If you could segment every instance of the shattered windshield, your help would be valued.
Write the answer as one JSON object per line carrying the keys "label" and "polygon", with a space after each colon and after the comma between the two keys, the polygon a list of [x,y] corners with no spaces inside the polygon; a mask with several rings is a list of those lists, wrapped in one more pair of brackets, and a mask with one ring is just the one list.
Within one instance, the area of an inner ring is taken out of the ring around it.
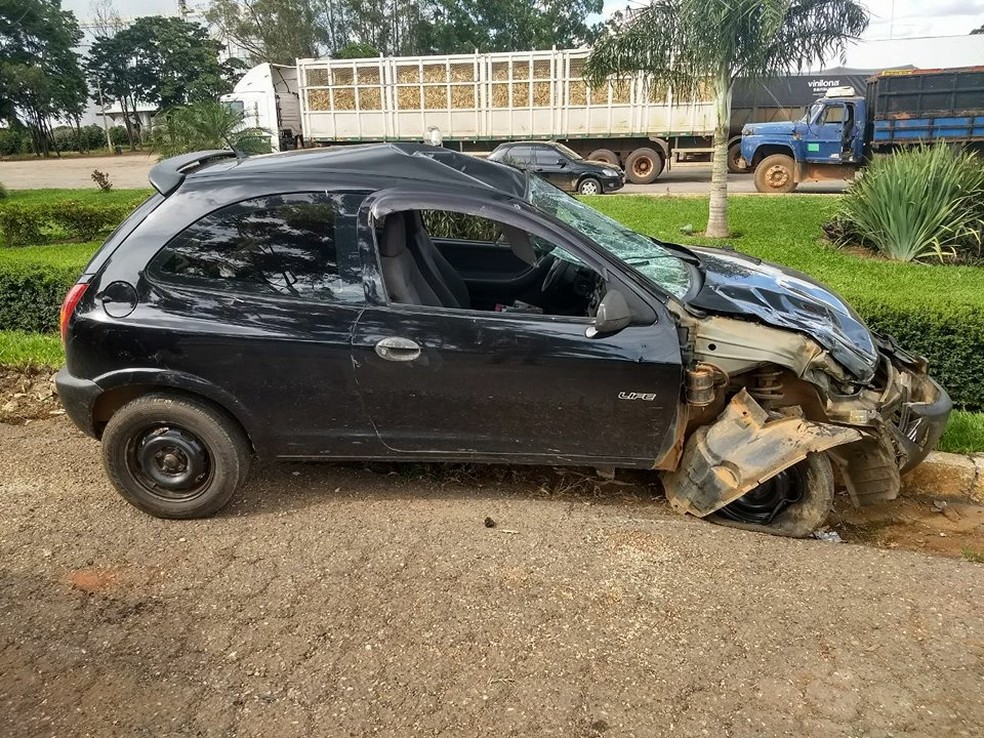
{"label": "shattered windshield", "polygon": [[[549,184],[537,177],[530,177],[529,201],[539,209],[566,223],[589,238],[618,259],[666,291],[678,298],[682,298],[691,288],[690,273],[686,265],[678,257],[649,238],[635,232]],[[563,258],[567,254],[556,254]]]}

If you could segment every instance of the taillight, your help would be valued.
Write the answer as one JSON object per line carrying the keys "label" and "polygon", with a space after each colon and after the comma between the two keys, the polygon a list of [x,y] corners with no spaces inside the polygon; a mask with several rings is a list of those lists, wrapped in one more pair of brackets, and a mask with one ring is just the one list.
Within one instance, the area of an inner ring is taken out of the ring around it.
{"label": "taillight", "polygon": [[60,313],[60,324],[61,338],[64,346],[66,342],[68,324],[70,319],[87,289],[88,284],[84,283],[77,283],[68,291],[62,305]]}

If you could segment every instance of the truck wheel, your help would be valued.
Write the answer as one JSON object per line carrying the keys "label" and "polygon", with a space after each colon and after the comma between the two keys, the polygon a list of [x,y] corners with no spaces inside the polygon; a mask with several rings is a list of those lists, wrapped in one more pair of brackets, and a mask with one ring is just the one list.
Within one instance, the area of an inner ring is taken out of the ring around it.
{"label": "truck wheel", "polygon": [[824,453],[811,453],[803,461],[781,472],[707,518],[717,524],[790,537],[805,538],[824,525],[832,507],[835,487],[830,459]]}
{"label": "truck wheel", "polygon": [[774,154],[763,159],[755,169],[755,185],[758,192],[769,193],[786,193],[794,191],[797,185],[795,181],[795,161],[790,157],[783,154]]}
{"label": "truck wheel", "polygon": [[584,195],[598,195],[603,193],[603,189],[598,180],[589,176],[583,178],[578,185],[577,190],[578,193]]}
{"label": "truck wheel", "polygon": [[185,396],[156,393],[137,398],[116,411],[107,423],[102,440],[103,463],[110,479],[120,494],[133,505],[156,517],[178,519],[208,517],[223,508],[247,478],[251,460],[251,448],[245,434],[235,421],[209,403]]}
{"label": "truck wheel", "polygon": [[613,166],[619,166],[619,161],[617,155],[611,150],[602,148],[591,152],[587,158],[590,160],[604,163]]}
{"label": "truck wheel", "polygon": [[741,149],[740,140],[728,147],[728,171],[731,173],[747,173],[751,170],[746,166],[742,166],[737,162],[741,157]]}
{"label": "truck wheel", "polygon": [[655,181],[664,168],[664,161],[662,155],[653,149],[646,147],[642,147],[633,151],[626,159],[626,175],[630,182],[637,184],[649,184]]}

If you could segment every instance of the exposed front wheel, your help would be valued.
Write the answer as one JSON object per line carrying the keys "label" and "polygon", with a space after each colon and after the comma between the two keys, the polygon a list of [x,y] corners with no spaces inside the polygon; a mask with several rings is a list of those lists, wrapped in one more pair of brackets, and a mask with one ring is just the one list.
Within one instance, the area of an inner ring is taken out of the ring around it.
{"label": "exposed front wheel", "polygon": [[774,154],[763,159],[756,168],[754,177],[757,191],[767,193],[788,193],[796,189],[797,184],[795,180],[795,161],[790,157],[783,154]]}
{"label": "exposed front wheel", "polygon": [[602,194],[603,191],[599,181],[591,177],[584,177],[578,185],[578,193],[584,195],[595,195]]}
{"label": "exposed front wheel", "polygon": [[834,478],[829,458],[823,453],[811,453],[804,460],[773,477],[708,517],[714,523],[779,535],[800,538],[807,537],[824,525],[832,507],[834,494]]}
{"label": "exposed front wheel", "polygon": [[157,517],[179,519],[204,517],[214,514],[226,505],[248,476],[251,454],[249,442],[236,422],[208,403],[187,397],[164,394],[151,394],[133,400],[113,414],[105,429],[102,440],[104,466],[117,491],[133,505]]}

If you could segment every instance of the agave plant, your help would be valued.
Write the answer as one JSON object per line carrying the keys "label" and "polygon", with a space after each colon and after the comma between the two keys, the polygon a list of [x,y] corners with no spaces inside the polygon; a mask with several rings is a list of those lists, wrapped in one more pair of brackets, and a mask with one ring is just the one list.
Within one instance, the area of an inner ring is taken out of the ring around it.
{"label": "agave plant", "polygon": [[980,251],[984,222],[984,163],[973,154],[955,152],[942,143],[932,147],[921,147],[876,158],[851,187],[843,199],[836,217],[842,227],[839,240],[842,244],[859,241],[876,249],[889,258],[905,262],[952,257],[962,248],[972,247]]}
{"label": "agave plant", "polygon": [[163,158],[193,151],[225,148],[231,145],[235,150],[245,153],[266,153],[270,151],[270,131],[246,126],[244,113],[235,111],[217,102],[200,102],[170,109],[155,120],[153,143],[154,150]]}

